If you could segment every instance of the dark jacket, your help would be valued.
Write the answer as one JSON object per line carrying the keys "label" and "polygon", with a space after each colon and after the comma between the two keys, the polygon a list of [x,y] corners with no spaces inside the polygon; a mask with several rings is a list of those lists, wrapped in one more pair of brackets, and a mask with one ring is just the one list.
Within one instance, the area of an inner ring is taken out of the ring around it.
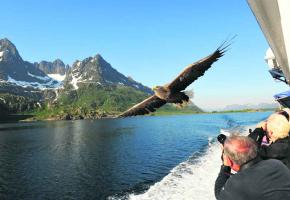
{"label": "dark jacket", "polygon": [[241,167],[240,171],[235,174],[230,176],[224,170],[223,166],[216,180],[215,187],[215,195],[218,200],[257,200],[261,199],[266,200],[286,200],[290,199],[290,172],[287,168],[281,161],[275,159],[261,160],[260,157],[245,164]]}
{"label": "dark jacket", "polygon": [[267,159],[272,158],[280,160],[290,169],[290,137],[282,138],[284,139],[279,139],[273,143],[268,146],[267,146],[262,145],[261,147],[262,138],[265,134],[265,133],[262,128],[257,128],[252,132],[251,130],[250,133],[248,136],[255,140],[257,143],[259,150],[259,154],[262,159]]}
{"label": "dark jacket", "polygon": [[259,150],[259,155],[260,155],[262,159],[267,159],[272,158],[281,160],[288,168],[289,170],[290,168],[290,137],[285,137],[287,138],[279,139],[270,145],[268,146],[261,146]]}

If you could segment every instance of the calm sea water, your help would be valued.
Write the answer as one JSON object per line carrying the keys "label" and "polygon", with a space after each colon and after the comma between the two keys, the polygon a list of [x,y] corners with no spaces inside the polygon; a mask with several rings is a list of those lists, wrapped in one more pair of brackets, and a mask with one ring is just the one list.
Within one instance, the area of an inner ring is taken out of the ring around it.
{"label": "calm sea water", "polygon": [[[209,147],[209,143],[215,143],[214,138],[223,130],[244,131],[247,126],[254,124],[266,118],[271,112],[252,113],[210,114],[151,117],[140,117],[121,119],[111,119],[95,120],[23,123],[14,123],[0,124],[0,199],[91,199],[154,199],[151,194],[170,189],[167,181],[176,185],[177,191],[182,196],[184,192],[178,189],[178,184],[184,184],[190,176],[182,178],[177,176],[180,183],[176,183],[174,172],[182,166],[192,165],[187,174],[192,174],[196,163],[203,157],[206,163],[216,162],[204,157]],[[161,194],[156,194],[156,199],[163,199]],[[189,188],[199,187],[188,184]],[[137,195],[145,192],[142,197]]]}

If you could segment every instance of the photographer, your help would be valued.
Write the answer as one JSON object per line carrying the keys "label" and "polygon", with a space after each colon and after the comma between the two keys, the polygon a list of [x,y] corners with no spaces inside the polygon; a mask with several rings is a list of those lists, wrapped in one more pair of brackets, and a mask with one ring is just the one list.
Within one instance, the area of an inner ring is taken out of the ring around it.
{"label": "photographer", "polygon": [[[282,162],[274,159],[262,160],[257,156],[257,145],[250,137],[233,135],[234,136],[227,137],[224,142],[222,156],[223,160],[223,164],[215,183],[215,195],[217,199],[230,200],[240,200],[244,199],[251,200],[262,199],[266,200],[273,199],[290,199],[290,172]],[[231,169],[237,171],[237,173],[233,175],[229,174]]]}
{"label": "photographer", "polygon": [[[250,132],[249,136],[256,141],[259,149],[259,156],[263,159],[267,159],[272,158],[280,160],[290,169],[290,139],[289,135],[290,127],[288,119],[289,119],[289,115],[284,113],[278,113],[273,114],[265,121],[260,123],[254,131]],[[267,138],[268,143],[266,146],[264,140],[263,142],[263,138]]]}

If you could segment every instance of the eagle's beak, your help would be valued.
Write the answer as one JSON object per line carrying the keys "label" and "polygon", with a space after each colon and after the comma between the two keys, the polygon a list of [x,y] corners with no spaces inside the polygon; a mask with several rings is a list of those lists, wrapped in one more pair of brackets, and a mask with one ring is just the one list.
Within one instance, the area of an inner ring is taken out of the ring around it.
{"label": "eagle's beak", "polygon": [[155,91],[157,88],[157,86],[153,86],[152,90]]}

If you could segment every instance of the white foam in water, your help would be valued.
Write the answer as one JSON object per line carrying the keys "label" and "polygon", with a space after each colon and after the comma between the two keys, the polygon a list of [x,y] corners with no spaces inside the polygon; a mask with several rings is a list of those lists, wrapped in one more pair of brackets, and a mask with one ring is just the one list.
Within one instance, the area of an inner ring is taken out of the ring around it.
{"label": "white foam in water", "polygon": [[[210,143],[206,151],[201,157],[194,159],[189,159],[186,161],[181,163],[171,170],[171,172],[160,181],[151,186],[149,189],[142,194],[131,194],[125,197],[126,199],[133,200],[193,200],[191,199],[200,200],[215,200],[214,191],[214,185],[222,163],[220,158],[221,154],[221,146],[217,141],[213,143],[208,142]],[[240,134],[244,135],[248,135],[248,128],[254,128],[254,126],[250,126],[248,127],[244,127],[245,131]],[[220,133],[228,136],[231,133],[221,128]],[[117,200],[121,198],[113,196],[108,198],[110,200]],[[210,137],[208,141],[212,140]],[[120,199],[125,199],[123,197]]]}
{"label": "white foam in water", "polygon": [[[171,170],[171,172],[160,181],[151,186],[148,191],[142,194],[137,195],[133,194],[129,195],[129,200],[189,200],[193,199],[198,200],[215,200],[214,191],[214,185],[222,163],[220,158],[221,154],[221,148],[220,143],[216,142],[212,144],[210,142],[207,150],[204,155],[191,162],[190,159],[186,161],[181,163],[177,166]],[[227,135],[230,133],[225,130],[221,129],[220,133]],[[246,127],[247,130],[253,127]],[[248,131],[245,131],[245,135]]]}
{"label": "white foam in water", "polygon": [[189,161],[182,162],[177,166],[165,177],[159,182],[150,187],[144,194],[136,195],[133,194],[129,196],[130,200],[176,200],[176,199],[180,200],[201,199],[199,200],[211,199],[215,200],[214,191],[214,183],[220,168],[221,162],[220,156],[221,152],[221,148],[218,143],[210,144],[210,145],[205,155],[197,159],[194,164]]}

